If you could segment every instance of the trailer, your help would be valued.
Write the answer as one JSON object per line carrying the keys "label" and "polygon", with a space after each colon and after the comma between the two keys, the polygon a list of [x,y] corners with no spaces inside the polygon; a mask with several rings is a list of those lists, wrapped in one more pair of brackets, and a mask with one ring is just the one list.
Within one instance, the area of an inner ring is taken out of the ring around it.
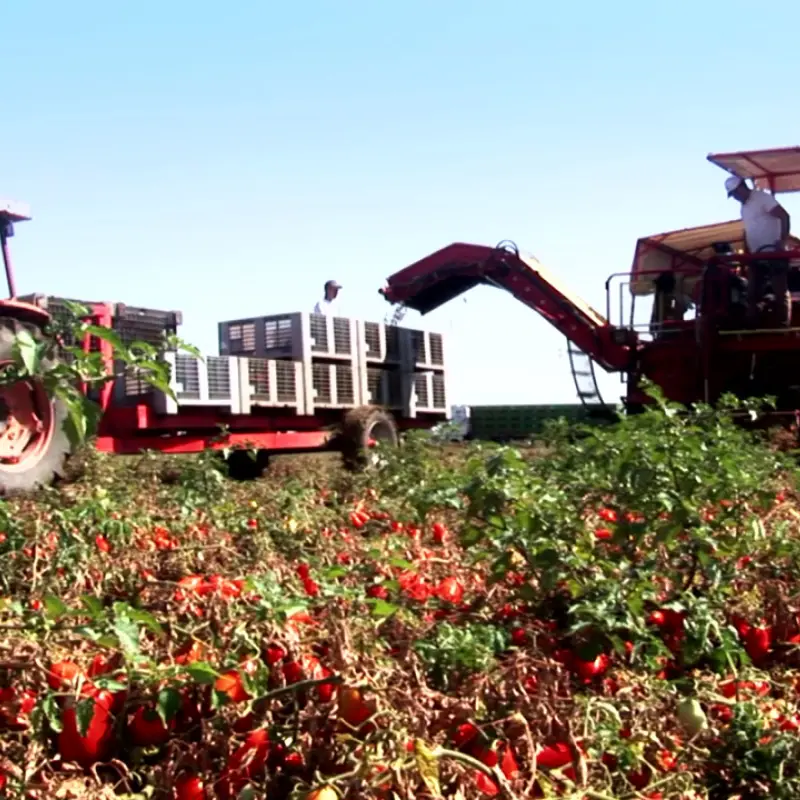
{"label": "trailer", "polygon": [[[395,446],[402,431],[432,428],[448,419],[443,336],[437,333],[388,324],[299,312],[219,322],[220,354],[200,358],[162,346],[183,322],[180,312],[133,307],[122,303],[77,301],[88,310],[87,323],[113,331],[126,345],[139,340],[160,347],[160,357],[169,364],[170,394],[157,391],[134,370],[115,360],[113,346],[105,339],[89,333],[79,345],[87,352],[99,352],[111,381],[85,389],[102,413],[94,444],[102,453],[131,454],[152,451],[176,454],[197,453],[207,449],[227,450],[232,474],[245,479],[261,475],[272,454],[340,452],[349,466],[364,465],[370,447],[379,442]],[[63,425],[68,411],[62,399],[49,396],[39,378],[0,385],[0,494],[6,495],[48,484],[61,473],[72,448]],[[16,223],[30,219],[29,209],[18,204],[0,203],[0,238],[10,297],[0,302],[0,371],[14,365],[13,343],[22,329],[40,337],[51,319],[67,313],[68,300],[43,294],[17,297],[8,243]]]}
{"label": "trailer", "polygon": [[[657,385],[669,400],[688,406],[700,402],[714,404],[726,392],[742,397],[775,397],[777,410],[767,418],[776,423],[796,425],[800,412],[800,290],[800,239],[790,235],[783,249],[773,252],[746,253],[742,221],[737,219],[641,237],[636,244],[632,266],[606,278],[606,314],[600,313],[571,292],[533,256],[523,252],[510,240],[493,246],[455,242],[390,276],[381,292],[388,302],[426,314],[479,284],[500,287],[541,315],[566,337],[572,373],[580,402],[597,415],[613,415],[616,405],[605,404],[597,384],[595,367],[620,375],[625,388],[620,404],[633,413],[653,401],[643,385],[646,380]],[[762,190],[774,193],[800,191],[800,147],[708,155],[708,160]],[[783,300],[771,286],[760,300],[755,318],[746,319],[743,302],[749,278],[786,268],[792,304],[788,326],[778,320]],[[637,319],[636,310],[647,297],[653,300],[649,322]]]}

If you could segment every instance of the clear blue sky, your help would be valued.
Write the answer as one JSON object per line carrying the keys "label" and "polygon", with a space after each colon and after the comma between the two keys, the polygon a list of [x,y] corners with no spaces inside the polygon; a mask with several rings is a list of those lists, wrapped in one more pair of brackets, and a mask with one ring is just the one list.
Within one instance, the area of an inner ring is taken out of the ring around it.
{"label": "clear blue sky", "polygon": [[[37,291],[184,311],[184,337],[213,354],[217,320],[311,308],[329,276],[342,281],[348,314],[380,320],[389,308],[376,292],[389,274],[455,239],[490,244],[511,237],[602,311],[606,274],[629,267],[637,236],[734,217],[738,210],[722,191],[723,172],[704,161],[710,151],[800,144],[800,59],[796,42],[800,11],[798,0],[763,3],[704,0],[658,4],[625,1],[557,3],[459,0],[243,2],[226,5],[195,0],[126,3],[41,1],[6,5],[3,10],[2,171],[0,194],[31,203],[35,221],[19,226],[13,243],[20,292]],[[574,397],[562,339],[539,317],[497,289],[476,290],[423,319],[424,326],[446,333],[452,402],[571,402]],[[610,398],[619,395],[619,382],[605,381]],[[800,226],[800,203],[785,202]]]}

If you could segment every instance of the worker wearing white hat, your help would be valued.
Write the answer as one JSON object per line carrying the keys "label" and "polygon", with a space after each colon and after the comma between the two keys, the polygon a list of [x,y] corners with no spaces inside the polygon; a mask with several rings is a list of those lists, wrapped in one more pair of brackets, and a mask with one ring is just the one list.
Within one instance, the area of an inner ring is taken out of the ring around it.
{"label": "worker wearing white hat", "polygon": [[[742,177],[730,175],[725,182],[726,193],[741,203],[741,214],[747,250],[750,254],[785,250],[790,230],[790,216],[773,195],[758,189],[750,189]],[[756,315],[758,302],[762,299],[767,281],[771,283],[776,303],[780,305],[781,324],[789,325],[791,314],[791,297],[788,290],[788,259],[765,259],[751,262],[748,269],[748,318],[752,321]]]}
{"label": "worker wearing white hat", "polygon": [[342,287],[336,280],[329,280],[324,285],[324,298],[316,303],[313,313],[321,315],[333,315],[337,306],[336,302],[338,294]]}

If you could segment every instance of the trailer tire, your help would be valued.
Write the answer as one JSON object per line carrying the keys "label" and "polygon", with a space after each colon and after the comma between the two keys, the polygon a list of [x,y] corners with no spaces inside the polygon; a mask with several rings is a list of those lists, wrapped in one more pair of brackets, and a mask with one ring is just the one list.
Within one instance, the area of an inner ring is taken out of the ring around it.
{"label": "trailer tire", "polygon": [[269,463],[269,453],[265,450],[258,450],[254,453],[243,449],[231,451],[226,460],[229,476],[232,480],[241,481],[256,480],[262,476]]}
{"label": "trailer tire", "polygon": [[[41,430],[36,433],[13,464],[8,458],[0,457],[0,496],[9,496],[32,491],[44,486],[50,485],[64,474],[66,461],[73,448],[64,427],[68,412],[66,404],[61,397],[49,398],[41,380],[22,381],[27,388],[25,402],[29,402],[41,424]],[[25,324],[13,318],[0,317],[0,369],[15,362],[13,350],[16,337],[22,330],[26,330],[37,340],[42,338],[41,329],[35,325]],[[12,422],[9,404],[11,390],[0,387],[0,441]],[[46,369],[53,366],[53,361],[46,361],[41,365]]]}
{"label": "trailer tire", "polygon": [[362,406],[349,412],[344,419],[340,439],[340,446],[344,466],[350,470],[360,470],[370,465],[371,461],[369,456],[372,440],[394,447],[399,446],[399,437],[395,421],[391,414],[377,407],[371,406]]}

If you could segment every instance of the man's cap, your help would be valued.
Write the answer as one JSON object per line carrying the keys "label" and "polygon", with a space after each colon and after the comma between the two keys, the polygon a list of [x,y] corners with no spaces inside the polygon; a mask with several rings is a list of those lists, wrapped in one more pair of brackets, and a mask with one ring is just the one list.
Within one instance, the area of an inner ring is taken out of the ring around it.
{"label": "man's cap", "polygon": [[325,288],[330,288],[337,289],[339,290],[343,288],[336,280],[328,280],[325,285]]}
{"label": "man's cap", "polygon": [[727,192],[728,197],[742,184],[744,183],[744,179],[738,176],[732,175],[726,179],[725,183],[725,187]]}

